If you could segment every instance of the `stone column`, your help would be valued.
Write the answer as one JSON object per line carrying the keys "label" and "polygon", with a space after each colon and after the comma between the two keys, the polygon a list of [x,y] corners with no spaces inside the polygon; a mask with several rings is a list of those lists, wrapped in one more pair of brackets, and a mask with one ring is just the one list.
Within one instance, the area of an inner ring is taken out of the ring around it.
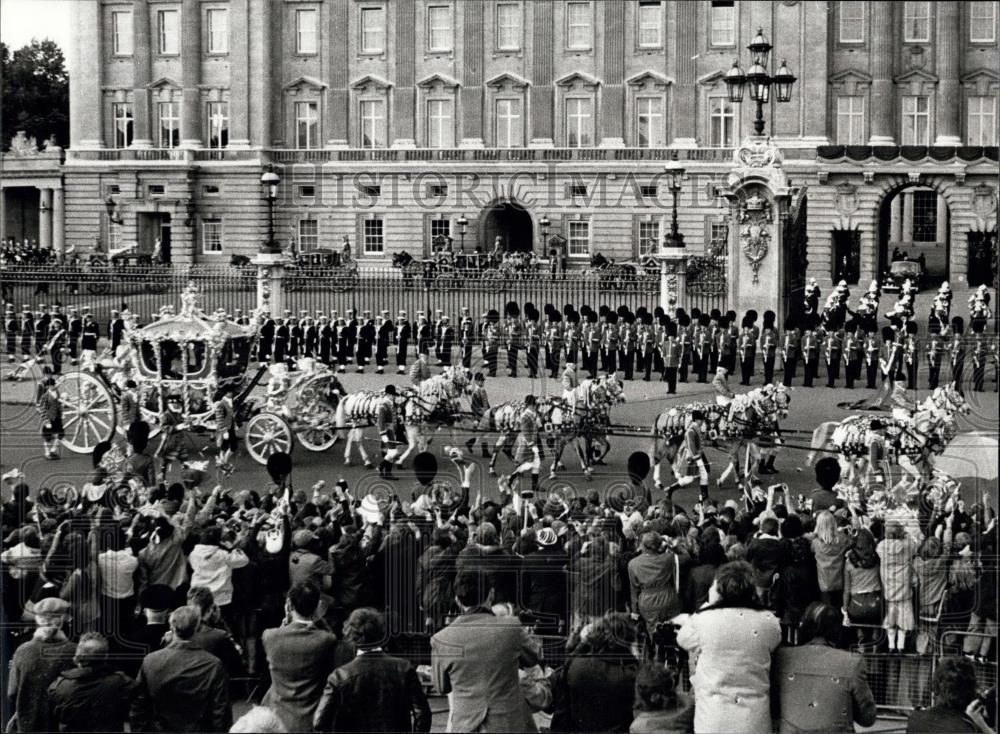
{"label": "stone column", "polygon": [[697,33],[692,30],[698,27],[697,13],[699,4],[695,2],[672,3],[668,11],[674,14],[673,32],[666,37],[674,43],[677,84],[670,88],[671,97],[673,145],[678,147],[695,146],[697,137],[696,102],[698,87],[696,82],[697,70]]}
{"label": "stone column", "polygon": [[183,0],[181,14],[181,66],[182,88],[181,133],[181,147],[202,148],[202,105],[199,87],[201,75],[201,9],[199,0]]}
{"label": "stone column", "polygon": [[528,134],[529,144],[533,147],[552,147],[554,143],[554,103],[555,97],[554,78],[554,6],[552,0],[534,0],[529,6],[533,14],[533,26],[530,98],[530,130],[525,129]]}
{"label": "stone column", "polygon": [[[104,145],[103,119],[105,106],[102,85],[102,67],[104,56],[102,45],[102,8],[99,0],[77,0],[70,4],[71,20],[73,31],[72,49],[73,63],[70,67],[70,146],[76,148],[98,148]],[[44,12],[39,7],[39,16]]]}
{"label": "stone column", "polygon": [[913,193],[910,189],[899,195],[903,197],[902,236],[901,240],[909,246],[913,241],[913,226],[914,206]]}
{"label": "stone column", "polygon": [[463,66],[461,94],[462,126],[461,147],[480,148],[484,146],[483,130],[484,92],[484,26],[485,4],[484,0],[466,0],[462,3],[463,19],[462,27],[463,35]]}
{"label": "stone column", "polygon": [[604,14],[603,32],[597,38],[603,37],[604,46],[602,103],[600,111],[601,129],[600,147],[625,147],[625,110],[626,98],[624,81],[625,57],[625,0],[607,0],[601,4]]}
{"label": "stone column", "polygon": [[284,313],[284,289],[283,282],[284,276],[285,256],[281,254],[266,254],[262,253],[255,256],[252,262],[258,267],[257,288],[257,308],[265,308],[276,317]]}
{"label": "stone column", "polygon": [[249,105],[250,93],[249,82],[250,68],[254,65],[249,53],[250,11],[248,0],[230,0],[230,52],[229,141],[228,148],[244,148],[250,147],[249,120]]}
{"label": "stone column", "polygon": [[935,239],[939,246],[943,245],[948,242],[949,226],[949,210],[947,202],[945,198],[939,194],[936,200],[936,234]]}
{"label": "stone column", "polygon": [[[251,48],[259,49],[259,56],[254,59],[256,65],[250,81],[252,105],[257,107],[256,114],[253,119],[255,123],[251,131],[251,144],[267,149],[272,143],[271,117],[272,113],[272,81],[273,75],[272,36],[280,39],[281,26],[280,19],[284,5],[273,4],[270,0],[252,0],[253,8],[251,26],[253,37]],[[332,43],[335,46],[347,44]]]}
{"label": "stone column", "polygon": [[52,206],[53,202],[52,189],[46,188],[40,189],[39,206],[39,247],[43,249],[51,249],[53,245],[52,236]]}
{"label": "stone column", "polygon": [[939,79],[936,103],[937,133],[934,145],[941,146],[961,146],[961,110],[959,70],[961,50],[959,35],[960,29],[960,3],[955,0],[939,0],[931,4],[932,12],[937,11],[937,34],[935,47],[936,71]]}
{"label": "stone column", "polygon": [[52,211],[51,218],[52,240],[52,246],[55,253],[61,256],[65,250],[65,206],[64,191],[61,187],[52,190]]}
{"label": "stone column", "polygon": [[[326,147],[343,148],[348,147],[348,128],[350,97],[349,88],[349,43],[331,43],[329,49],[330,68],[329,73],[329,81],[330,137]],[[349,0],[334,0],[329,15],[331,39],[347,38],[350,32],[349,17]],[[412,66],[415,57],[411,54],[410,61]]]}
{"label": "stone column", "polygon": [[902,194],[897,194],[890,202],[890,243],[894,244],[902,241]]}
{"label": "stone column", "polygon": [[659,305],[668,313],[673,313],[678,306],[684,306],[686,302],[686,271],[687,253],[686,248],[666,248],[660,243],[657,257],[660,262],[660,298]]}
{"label": "stone column", "polygon": [[148,86],[151,82],[151,59],[152,49],[149,5],[148,0],[133,0],[133,105],[134,129],[133,148],[150,148],[153,144],[153,123],[151,119],[151,107]]}
{"label": "stone column", "polygon": [[893,12],[896,2],[876,2],[868,4],[871,14],[871,26],[869,35],[871,50],[871,113],[870,117],[871,129],[870,145],[895,145],[895,109],[896,101],[893,88],[895,40],[893,20]]}
{"label": "stone column", "polygon": [[[412,148],[416,146],[415,126],[417,113],[416,106],[415,69],[416,61],[416,13],[415,0],[396,0],[395,59],[395,85],[392,90],[393,98],[393,115],[392,128],[394,132],[394,138],[391,142],[392,147]],[[472,3],[463,3],[466,13],[471,9]],[[482,37],[481,22],[477,36]],[[467,36],[465,40],[466,47],[471,42]]]}

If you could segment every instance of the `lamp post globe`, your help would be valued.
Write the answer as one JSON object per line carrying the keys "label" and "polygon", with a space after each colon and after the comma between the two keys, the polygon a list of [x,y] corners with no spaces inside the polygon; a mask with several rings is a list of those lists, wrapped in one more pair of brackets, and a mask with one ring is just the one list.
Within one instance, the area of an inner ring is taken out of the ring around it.
{"label": "lamp post globe", "polygon": [[278,195],[278,187],[280,183],[280,176],[272,170],[267,170],[262,175],[260,179],[261,184],[265,187],[268,206],[268,232],[266,240],[261,245],[260,252],[263,254],[280,254],[280,247],[275,239],[274,232],[274,227],[273,208]]}

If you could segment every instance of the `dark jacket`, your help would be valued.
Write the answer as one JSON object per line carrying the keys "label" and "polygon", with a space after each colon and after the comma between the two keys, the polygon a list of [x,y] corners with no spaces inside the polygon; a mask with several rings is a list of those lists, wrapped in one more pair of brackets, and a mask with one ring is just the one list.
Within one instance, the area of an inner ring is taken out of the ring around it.
{"label": "dark jacket", "polygon": [[263,647],[268,660],[271,677],[271,685],[262,702],[272,708],[289,731],[310,731],[313,715],[327,677],[335,667],[350,660],[351,652],[331,633],[303,623],[293,623],[284,626],[265,630],[262,636]]}
{"label": "dark jacket", "polygon": [[609,611],[617,610],[622,587],[620,570],[614,556],[604,555],[587,555],[576,558],[570,565],[570,571],[572,594],[572,612],[579,615],[598,617]]}
{"label": "dark jacket", "polygon": [[188,641],[175,640],[166,648],[149,654],[143,661],[138,678],[138,689],[131,707],[130,722],[132,731],[175,732],[220,732],[228,730],[232,722],[228,688],[228,677],[221,662],[216,656]]}
{"label": "dark jacket", "polygon": [[510,602],[518,602],[517,595],[521,559],[500,545],[486,546],[471,543],[458,554],[458,571],[477,570],[487,574],[493,579],[495,603]]}
{"label": "dark jacket", "polygon": [[570,658],[553,683],[554,709],[551,730],[556,731],[617,732],[628,732],[633,718],[632,706],[635,694],[635,682],[639,665],[637,660],[626,652],[614,654],[587,654],[575,655]]}
{"label": "dark jacket", "polygon": [[430,707],[414,668],[408,660],[390,656],[379,650],[360,654],[353,660],[337,668],[330,674],[313,718],[314,729],[319,732],[429,732],[432,716]]}
{"label": "dark jacket", "polygon": [[746,560],[754,567],[754,582],[757,587],[770,588],[772,583],[773,574],[779,571],[783,564],[784,554],[783,548],[780,540],[768,537],[757,537],[752,540],[747,549]]}
{"label": "dark jacket", "polygon": [[809,539],[802,537],[781,540],[783,566],[779,569],[780,607],[782,618],[787,624],[796,625],[809,604],[819,599],[816,564]]}
{"label": "dark jacket", "polygon": [[124,723],[129,719],[129,707],[137,683],[123,673],[106,666],[98,667],[77,667],[63,672],[48,689],[52,724],[61,732],[120,732],[124,730]]}
{"label": "dark jacket", "polygon": [[525,583],[524,597],[527,601],[528,608],[537,615],[549,615],[568,622],[568,575],[566,570],[568,557],[557,543],[550,548],[542,548],[526,555],[523,562],[523,576]]}
{"label": "dark jacket", "polygon": [[421,606],[425,616],[434,619],[436,629],[452,608],[454,593],[453,587],[456,574],[457,555],[451,547],[442,548],[432,544],[420,557],[417,570],[417,585],[421,600]]}
{"label": "dark jacket", "polygon": [[202,624],[191,640],[196,645],[216,656],[221,661],[228,676],[233,677],[239,676],[243,671],[243,664],[241,656],[231,636],[224,630]]}
{"label": "dark jacket", "polygon": [[677,693],[677,706],[668,710],[644,711],[635,711],[635,715],[629,730],[630,734],[687,734],[694,731],[694,700],[689,694]]}
{"label": "dark jacket", "polygon": [[54,639],[33,639],[23,644],[15,650],[10,670],[8,684],[8,698],[13,699],[17,716],[17,727],[15,731],[24,732],[49,731],[53,728],[48,719],[49,714],[46,692],[62,671],[72,667],[76,646],[61,635]]}
{"label": "dark jacket", "polygon": [[978,732],[978,728],[974,725],[959,712],[940,706],[936,706],[923,710],[913,711],[909,716],[906,730],[908,734],[934,734],[940,732],[947,732],[951,734],[959,734],[965,732]]}
{"label": "dark jacket", "polygon": [[708,595],[715,578],[718,567],[708,564],[700,564],[690,570],[686,583],[682,583],[683,605],[684,611],[690,613],[695,611],[708,601]]}
{"label": "dark jacket", "polygon": [[367,578],[367,568],[365,555],[357,545],[346,546],[341,543],[332,549],[330,555],[334,569],[331,595],[334,600],[334,605],[339,608],[352,609],[358,607]]}

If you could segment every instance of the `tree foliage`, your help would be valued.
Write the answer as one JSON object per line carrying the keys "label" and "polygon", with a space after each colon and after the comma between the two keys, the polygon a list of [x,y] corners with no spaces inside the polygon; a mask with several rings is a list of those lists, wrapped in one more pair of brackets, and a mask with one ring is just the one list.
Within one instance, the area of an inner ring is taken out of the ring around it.
{"label": "tree foliage", "polygon": [[67,146],[69,141],[69,77],[65,67],[65,57],[60,47],[53,40],[36,40],[12,53],[6,44],[0,43],[0,72],[2,76],[2,118],[0,122],[0,140],[6,150],[17,131],[24,130],[29,137],[34,136],[40,144],[54,134],[59,145]]}

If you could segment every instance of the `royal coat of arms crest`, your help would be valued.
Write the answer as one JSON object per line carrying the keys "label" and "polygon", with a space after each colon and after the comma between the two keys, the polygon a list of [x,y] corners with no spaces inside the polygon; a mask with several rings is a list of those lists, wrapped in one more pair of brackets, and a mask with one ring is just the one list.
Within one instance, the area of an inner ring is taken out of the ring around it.
{"label": "royal coat of arms crest", "polygon": [[759,283],[759,269],[769,250],[771,236],[769,231],[770,215],[771,211],[769,202],[759,195],[755,194],[746,200],[740,216],[741,226],[740,232],[741,246],[745,255],[749,261],[753,272],[753,284]]}

